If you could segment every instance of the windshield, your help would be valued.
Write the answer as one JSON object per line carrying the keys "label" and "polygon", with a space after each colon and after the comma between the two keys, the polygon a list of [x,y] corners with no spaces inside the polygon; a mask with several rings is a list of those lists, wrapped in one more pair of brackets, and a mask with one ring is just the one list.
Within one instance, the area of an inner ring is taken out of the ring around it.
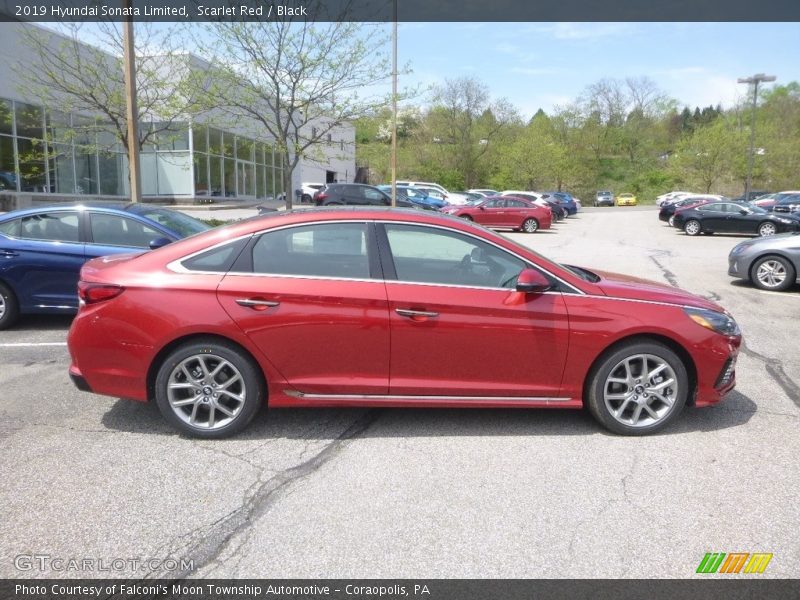
{"label": "windshield", "polygon": [[137,207],[129,207],[127,210],[145,217],[179,233],[182,237],[186,237],[209,230],[211,226],[185,214],[167,209],[135,206]]}

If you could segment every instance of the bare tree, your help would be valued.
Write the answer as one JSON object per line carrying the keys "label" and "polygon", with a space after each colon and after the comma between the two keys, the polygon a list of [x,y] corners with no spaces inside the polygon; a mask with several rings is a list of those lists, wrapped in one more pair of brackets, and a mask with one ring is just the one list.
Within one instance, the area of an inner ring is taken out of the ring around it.
{"label": "bare tree", "polygon": [[433,105],[429,113],[431,132],[441,143],[447,144],[454,159],[454,168],[463,175],[465,187],[469,188],[479,184],[480,177],[479,168],[484,155],[489,151],[493,143],[511,123],[519,122],[519,116],[516,110],[507,99],[501,99],[491,103],[488,86],[473,78],[465,77],[456,79],[446,79],[444,83],[434,89]]}
{"label": "bare tree", "polygon": [[388,104],[390,97],[377,91],[375,86],[391,76],[381,26],[346,22],[316,23],[279,21],[236,23],[217,23],[206,28],[207,44],[199,50],[212,64],[213,84],[208,95],[210,106],[225,112],[233,119],[246,118],[258,124],[274,141],[284,169],[283,179],[287,208],[292,206],[292,173],[302,159],[320,160],[321,149],[332,132],[358,118]]}
{"label": "bare tree", "polygon": [[[128,136],[123,68],[123,39],[120,23],[102,22],[96,24],[68,23],[60,26],[60,35],[32,25],[24,30],[24,42],[34,57],[34,67],[18,73],[24,84],[23,95],[37,99],[46,107],[85,116],[77,123],[60,122],[60,135],[73,138],[90,152],[96,147],[103,151],[111,151],[120,145],[128,155]],[[187,115],[195,108],[197,93],[184,83],[181,77],[181,57],[175,46],[179,41],[173,29],[157,28],[151,23],[137,23],[136,46],[138,102],[140,120],[147,120],[147,125],[139,128],[139,147],[176,135],[184,126]]]}

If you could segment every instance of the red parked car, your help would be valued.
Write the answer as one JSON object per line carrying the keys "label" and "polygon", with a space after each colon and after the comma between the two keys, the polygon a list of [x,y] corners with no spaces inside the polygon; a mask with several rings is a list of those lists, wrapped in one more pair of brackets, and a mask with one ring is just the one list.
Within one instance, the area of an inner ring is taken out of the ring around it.
{"label": "red parked car", "polygon": [[225,437],[244,428],[261,407],[401,406],[430,407],[585,407],[612,432],[637,435],[656,431],[675,420],[685,404],[713,405],[735,386],[734,366],[742,337],[733,318],[716,303],[663,284],[558,264],[503,236],[466,221],[434,213],[403,209],[329,208],[264,215],[182,240],[148,253],[94,259],[83,266],[79,286],[81,306],[69,332],[70,376],[80,390],[157,404],[164,417],[182,432],[205,438]]}
{"label": "red parked car", "polygon": [[441,212],[473,221],[485,226],[518,230],[528,233],[533,233],[540,229],[550,229],[552,222],[552,211],[548,208],[540,206],[526,199],[509,196],[493,196],[482,198],[465,205],[445,207]]}

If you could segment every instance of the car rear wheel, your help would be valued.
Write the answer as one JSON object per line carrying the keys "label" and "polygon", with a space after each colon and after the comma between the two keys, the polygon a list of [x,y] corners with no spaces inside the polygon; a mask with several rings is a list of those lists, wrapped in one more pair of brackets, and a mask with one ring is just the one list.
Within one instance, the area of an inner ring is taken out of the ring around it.
{"label": "car rear wheel", "polygon": [[309,203],[313,200],[312,199],[311,195],[307,194],[302,194],[301,198],[301,202],[304,203]]}
{"label": "car rear wheel", "polygon": [[759,236],[765,237],[770,236],[775,234],[777,230],[775,224],[770,222],[764,222],[759,226],[758,230]]}
{"label": "car rear wheel", "polygon": [[674,351],[658,342],[631,342],[604,356],[591,375],[589,381],[587,404],[594,417],[605,427],[615,433],[627,435],[643,435],[655,432],[665,427],[677,417],[685,404],[689,390],[688,375],[684,364]]}
{"label": "car rear wheel", "polygon": [[9,287],[0,282],[0,330],[6,329],[15,323],[19,314],[19,309],[18,302],[14,293]]}
{"label": "car rear wheel", "polygon": [[670,216],[668,220],[668,224],[670,227],[674,227],[675,216]]}
{"label": "car rear wheel", "polygon": [[538,221],[534,218],[527,218],[522,224],[522,230],[526,233],[534,233],[538,230],[539,226]]}
{"label": "car rear wheel", "polygon": [[472,221],[474,220],[470,215],[466,214],[462,215],[460,215],[460,217],[468,221]]}
{"label": "car rear wheel", "polygon": [[700,222],[694,219],[691,219],[685,223],[684,228],[685,233],[690,236],[696,236],[701,233],[702,229]]}
{"label": "car rear wheel", "polygon": [[264,388],[258,367],[250,357],[237,347],[217,340],[195,342],[179,347],[166,358],[159,369],[155,385],[156,402],[161,413],[168,422],[181,432],[195,437],[208,438],[223,438],[238,432],[248,425],[263,404]]}
{"label": "car rear wheel", "polygon": [[751,273],[751,279],[756,287],[764,290],[775,291],[782,291],[788,289],[794,282],[796,278],[796,273],[794,268],[790,261],[782,257],[776,256],[767,256],[759,260],[753,265]]}

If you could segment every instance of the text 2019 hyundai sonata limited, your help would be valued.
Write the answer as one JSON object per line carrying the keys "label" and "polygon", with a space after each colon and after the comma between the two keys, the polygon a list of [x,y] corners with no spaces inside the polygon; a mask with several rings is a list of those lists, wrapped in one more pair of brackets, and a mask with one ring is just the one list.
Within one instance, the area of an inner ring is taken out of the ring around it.
{"label": "text 2019 hyundai sonata limited", "polygon": [[94,259],[83,267],[80,284],[81,307],[69,333],[72,379],[81,390],[142,401],[154,400],[167,420],[183,432],[202,437],[222,437],[241,430],[265,404],[271,407],[358,406],[589,408],[598,421],[614,432],[633,435],[654,432],[674,421],[686,403],[714,405],[734,386],[734,367],[742,336],[733,318],[714,303],[667,285],[557,264],[506,238],[462,219],[413,210],[355,208],[274,213],[210,231],[145,254]]}

